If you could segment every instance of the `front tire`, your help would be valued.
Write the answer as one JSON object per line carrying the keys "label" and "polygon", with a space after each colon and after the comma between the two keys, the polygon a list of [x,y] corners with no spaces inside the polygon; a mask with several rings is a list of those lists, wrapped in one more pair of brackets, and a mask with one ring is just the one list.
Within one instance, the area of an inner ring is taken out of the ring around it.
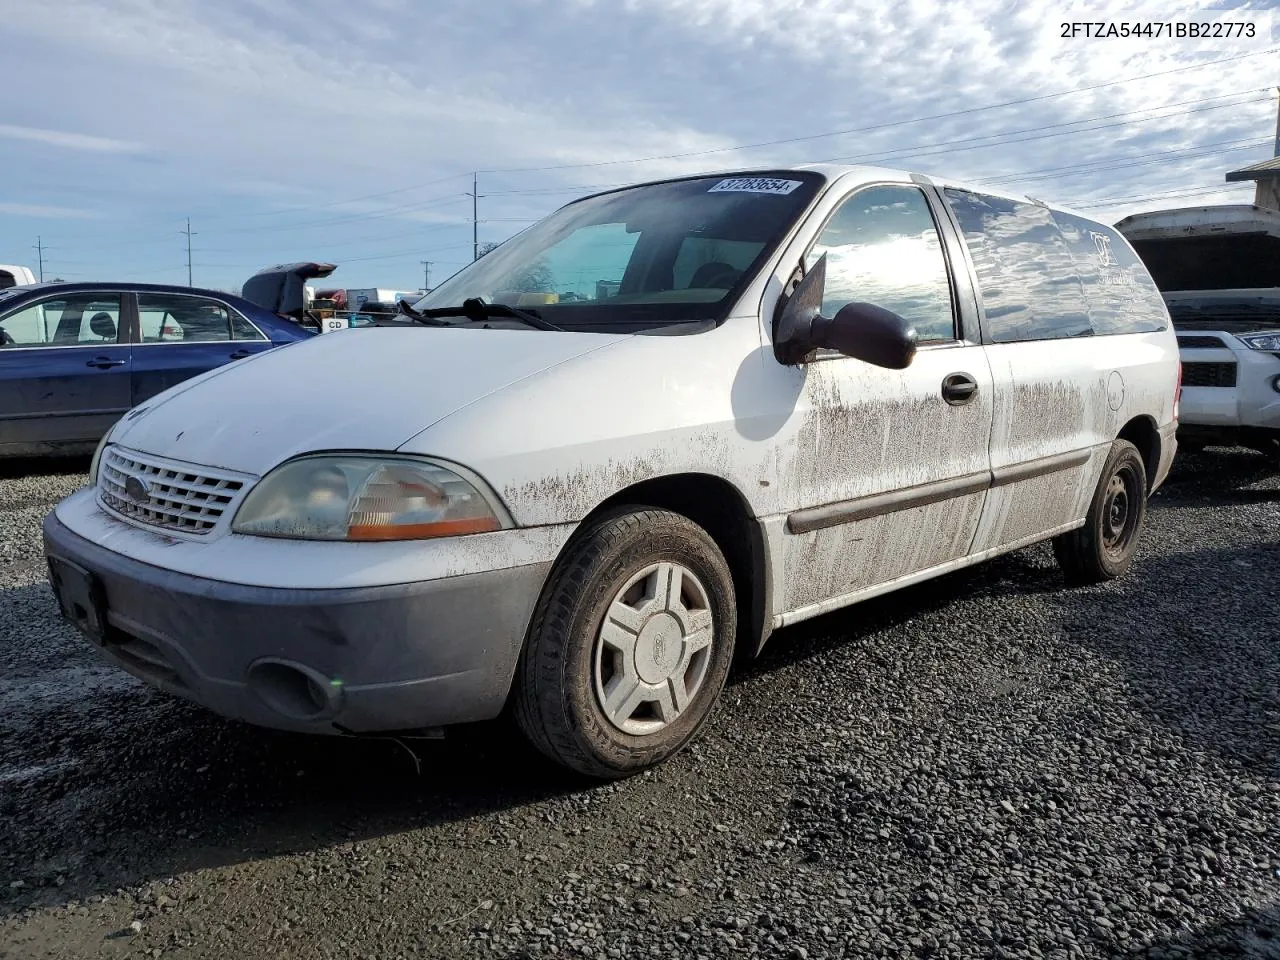
{"label": "front tire", "polygon": [[1128,571],[1136,551],[1147,507],[1147,482],[1145,464],[1136,447],[1127,440],[1115,440],[1105,463],[1083,527],[1053,539],[1054,553],[1068,583],[1074,585],[1096,584],[1117,578]]}
{"label": "front tire", "polygon": [[539,602],[516,676],[513,713],[524,734],[541,752],[564,766],[597,779],[614,779],[638,773],[668,758],[688,743],[708,720],[728,675],[736,632],[736,605],[731,572],[718,546],[704,530],[682,515],[663,510],[635,508],[602,516],[580,532],[557,563]]}

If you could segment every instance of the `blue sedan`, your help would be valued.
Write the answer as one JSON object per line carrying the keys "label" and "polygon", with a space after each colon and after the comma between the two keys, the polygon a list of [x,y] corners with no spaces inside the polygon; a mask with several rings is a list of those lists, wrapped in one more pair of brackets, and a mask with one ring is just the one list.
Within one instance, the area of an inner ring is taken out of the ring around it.
{"label": "blue sedan", "polygon": [[0,457],[89,452],[124,412],[169,387],[217,366],[314,335],[293,320],[236,296],[188,287],[138,284],[58,282],[0,289]]}

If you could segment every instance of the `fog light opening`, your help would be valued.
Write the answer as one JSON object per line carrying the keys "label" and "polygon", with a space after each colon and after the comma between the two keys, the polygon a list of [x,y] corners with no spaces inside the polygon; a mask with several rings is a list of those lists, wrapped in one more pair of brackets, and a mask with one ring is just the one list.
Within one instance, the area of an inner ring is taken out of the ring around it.
{"label": "fog light opening", "polygon": [[251,666],[248,676],[248,685],[259,698],[274,711],[295,720],[312,720],[336,714],[341,693],[341,685],[336,685],[317,672],[299,665],[276,661],[264,661]]}

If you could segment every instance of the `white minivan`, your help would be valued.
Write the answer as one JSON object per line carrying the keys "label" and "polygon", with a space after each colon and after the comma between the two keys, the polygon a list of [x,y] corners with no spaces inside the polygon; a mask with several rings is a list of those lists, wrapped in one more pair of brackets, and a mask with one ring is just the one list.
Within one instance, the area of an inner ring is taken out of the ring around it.
{"label": "white minivan", "polygon": [[1179,363],[1168,312],[1145,267],[1115,229],[1037,201],[887,169],[823,166],[684,177],[605,192],[569,204],[463,270],[386,325],[342,331],[256,356],[182,383],[131,411],[105,438],[92,467],[93,486],[64,500],[44,522],[45,548],[60,608],[109,658],[144,680],[231,717],[290,730],[351,734],[424,733],[510,711],[533,743],[556,761],[596,777],[620,777],[657,764],[689,741],[709,717],[736,650],[754,655],[777,628],[1049,538],[1069,582],[1098,582],[1124,573],[1134,556],[1149,494],[1165,479],[1175,452]]}

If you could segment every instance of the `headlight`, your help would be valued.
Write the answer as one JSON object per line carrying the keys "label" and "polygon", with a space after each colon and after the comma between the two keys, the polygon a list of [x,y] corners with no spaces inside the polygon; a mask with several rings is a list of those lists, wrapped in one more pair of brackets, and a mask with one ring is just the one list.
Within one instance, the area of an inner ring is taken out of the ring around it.
{"label": "headlight", "polygon": [[1248,335],[1239,337],[1246,345],[1255,350],[1272,351],[1280,351],[1280,332],[1254,335]]}
{"label": "headlight", "polygon": [[422,539],[492,531],[513,526],[503,506],[478,478],[461,468],[418,458],[318,455],[291,460],[276,468],[251,490],[237,513],[232,528],[235,533],[297,539],[367,541]]}
{"label": "headlight", "polygon": [[109,429],[99,442],[92,457],[89,474],[89,485],[93,486],[97,484],[98,474],[102,453],[109,444],[109,438],[112,431]]}

